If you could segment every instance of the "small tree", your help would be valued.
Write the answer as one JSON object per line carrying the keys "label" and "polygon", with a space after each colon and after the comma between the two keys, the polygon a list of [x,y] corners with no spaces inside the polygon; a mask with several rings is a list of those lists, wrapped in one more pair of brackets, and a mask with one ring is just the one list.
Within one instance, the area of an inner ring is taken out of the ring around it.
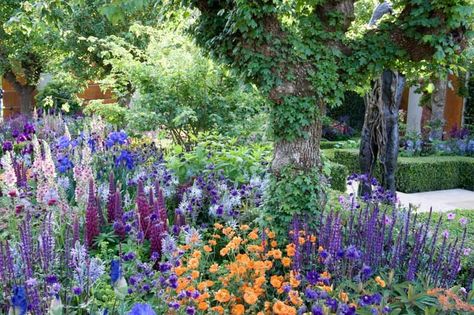
{"label": "small tree", "polygon": [[55,25],[60,17],[60,1],[39,1],[31,3],[26,1],[6,0],[0,4],[0,75],[4,76],[13,86],[20,96],[21,112],[25,114],[31,113],[33,101],[33,94],[41,74],[47,67],[49,62],[58,56],[55,43],[59,41],[59,32]]}

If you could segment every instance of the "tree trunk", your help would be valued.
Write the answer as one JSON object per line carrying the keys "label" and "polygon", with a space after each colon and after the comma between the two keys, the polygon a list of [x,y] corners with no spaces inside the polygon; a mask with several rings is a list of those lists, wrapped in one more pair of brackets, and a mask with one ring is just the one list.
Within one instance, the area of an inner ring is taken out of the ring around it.
{"label": "tree trunk", "polygon": [[447,79],[440,79],[435,82],[435,89],[432,95],[431,100],[431,110],[432,108],[430,123],[431,130],[430,133],[430,138],[434,140],[441,140],[443,135],[443,131],[445,123],[444,114],[445,107],[446,101],[447,83]]}
{"label": "tree trunk", "polygon": [[[380,78],[374,82],[373,90],[366,97],[366,110],[364,124],[361,137],[361,142],[359,159],[361,172],[373,176],[378,157],[382,165],[382,185],[388,190],[395,192],[396,188],[395,179],[395,175],[399,143],[398,114],[405,81],[403,76],[396,72],[389,70],[385,70]],[[363,193],[369,192],[371,188],[368,183],[361,188]]]}
{"label": "tree trunk", "polygon": [[29,116],[32,114],[34,101],[34,95],[35,87],[33,86],[26,86],[22,85],[18,88],[14,88],[19,93],[20,99],[20,109],[22,114]]}
{"label": "tree trunk", "polygon": [[320,121],[316,121],[305,130],[308,134],[308,136],[304,138],[298,138],[293,141],[283,140],[279,140],[275,141],[274,156],[272,163],[272,169],[273,173],[278,174],[286,167],[290,166],[296,169],[303,170],[308,170],[316,168],[320,168],[320,162],[319,149],[322,130],[322,125]]}

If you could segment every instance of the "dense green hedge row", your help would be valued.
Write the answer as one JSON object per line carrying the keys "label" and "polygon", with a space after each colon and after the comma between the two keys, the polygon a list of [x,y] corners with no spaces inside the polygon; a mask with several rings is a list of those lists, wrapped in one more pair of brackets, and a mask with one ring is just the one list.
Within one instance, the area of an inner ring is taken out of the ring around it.
{"label": "dense green hedge row", "polygon": [[341,192],[345,192],[347,188],[347,178],[349,175],[349,171],[347,167],[341,164],[333,162],[330,162],[330,180],[331,188],[333,189]]}
{"label": "dense green hedge row", "polygon": [[[396,174],[397,190],[407,193],[458,188],[462,188],[474,190],[474,158],[457,156],[432,156],[428,157],[399,157]],[[333,161],[346,166],[350,173],[356,172],[360,172],[358,154],[358,150],[345,149],[347,150],[335,150]],[[380,167],[376,167],[376,177],[380,179]]]}

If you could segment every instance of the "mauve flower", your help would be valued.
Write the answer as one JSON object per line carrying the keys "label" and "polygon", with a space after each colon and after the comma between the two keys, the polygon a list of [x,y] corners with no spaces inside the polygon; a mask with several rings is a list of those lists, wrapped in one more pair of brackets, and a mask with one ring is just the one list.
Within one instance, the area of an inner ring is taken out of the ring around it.
{"label": "mauve flower", "polygon": [[468,221],[468,219],[464,217],[463,217],[459,219],[459,223],[463,226],[467,225]]}
{"label": "mauve flower", "polygon": [[449,231],[448,230],[444,230],[442,233],[442,235],[444,238],[448,238],[449,236]]}
{"label": "mauve flower", "polygon": [[471,248],[464,248],[463,251],[463,255],[468,256],[469,256],[471,252]]}
{"label": "mauve flower", "polygon": [[194,315],[196,311],[194,307],[192,306],[188,306],[186,309],[186,314],[190,315]]}
{"label": "mauve flower", "polygon": [[128,314],[129,315],[156,315],[156,313],[149,304],[145,303],[138,303],[134,305]]}
{"label": "mauve flower", "polygon": [[455,213],[448,213],[447,216],[448,221],[449,220],[453,220],[455,217],[456,216]]}

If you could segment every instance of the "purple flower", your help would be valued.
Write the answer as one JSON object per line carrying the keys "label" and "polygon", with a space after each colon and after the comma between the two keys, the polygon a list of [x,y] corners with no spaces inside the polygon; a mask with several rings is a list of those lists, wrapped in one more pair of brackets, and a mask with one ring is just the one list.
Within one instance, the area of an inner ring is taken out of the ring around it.
{"label": "purple flower", "polygon": [[81,295],[82,293],[82,289],[79,287],[73,287],[72,290],[73,294],[77,295]]}
{"label": "purple flower", "polygon": [[318,293],[314,290],[308,287],[308,289],[307,287],[305,291],[305,295],[308,299],[312,299],[314,300],[318,298]]}
{"label": "purple flower", "polygon": [[465,256],[469,256],[471,252],[471,248],[464,248],[463,251],[463,255]]}
{"label": "purple flower", "polygon": [[195,313],[196,312],[194,307],[192,306],[188,306],[186,309],[186,314],[190,315],[194,315]]}
{"label": "purple flower", "polygon": [[11,151],[13,150],[13,146],[12,142],[8,141],[4,141],[2,145],[2,149],[5,153],[7,151]]}
{"label": "purple flower", "polygon": [[454,214],[456,213],[448,213],[447,215],[447,219],[450,220],[450,221],[454,219],[456,215]]}
{"label": "purple flower", "polygon": [[459,219],[459,223],[463,226],[467,225],[468,221],[468,219],[464,217],[463,217]]}
{"label": "purple flower", "polygon": [[324,311],[323,311],[322,307],[316,304],[312,306],[311,311],[312,315],[324,315]]}
{"label": "purple flower", "polygon": [[155,311],[152,308],[149,304],[143,303],[138,303],[134,305],[128,314],[129,315],[156,315]]}
{"label": "purple flower", "polygon": [[442,233],[442,235],[444,238],[448,238],[449,236],[450,235],[448,230],[444,230]]}

